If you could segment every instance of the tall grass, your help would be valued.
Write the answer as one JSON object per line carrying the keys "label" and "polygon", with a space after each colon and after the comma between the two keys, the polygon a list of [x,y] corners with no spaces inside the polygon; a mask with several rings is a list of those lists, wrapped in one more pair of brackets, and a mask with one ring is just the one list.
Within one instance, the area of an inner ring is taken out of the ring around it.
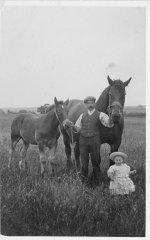
{"label": "tall grass", "polygon": [[126,119],[125,131],[126,135],[126,143],[124,136],[119,150],[125,151],[126,148],[129,157],[127,163],[137,169],[137,174],[132,177],[136,187],[136,191],[133,195],[118,197],[120,196],[112,197],[109,193],[109,181],[106,174],[108,166],[108,155],[109,149],[107,145],[104,145],[101,150],[102,160],[101,169],[102,167],[102,182],[98,186],[93,188],[82,184],[80,180],[73,171],[66,172],[65,165],[66,164],[63,144],[61,138],[60,140],[57,155],[57,168],[56,177],[51,179],[47,176],[42,180],[38,174],[39,158],[37,147],[30,147],[27,157],[28,161],[28,171],[20,171],[18,167],[19,153],[16,153],[16,159],[11,170],[7,169],[10,142],[9,131],[10,122],[5,120],[6,126],[3,122],[3,133],[7,133],[0,140],[1,185],[1,231],[3,235],[12,236],[137,236],[145,236],[145,124],[145,119],[133,119]]}

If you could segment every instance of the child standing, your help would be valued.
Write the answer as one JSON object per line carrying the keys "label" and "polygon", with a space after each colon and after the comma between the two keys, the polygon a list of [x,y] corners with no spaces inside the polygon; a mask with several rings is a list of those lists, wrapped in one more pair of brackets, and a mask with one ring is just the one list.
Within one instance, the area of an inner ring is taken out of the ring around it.
{"label": "child standing", "polygon": [[128,194],[135,191],[135,186],[133,182],[128,175],[136,173],[136,170],[131,171],[129,166],[123,161],[127,159],[127,155],[125,153],[121,152],[113,152],[112,154],[111,152],[110,159],[112,160],[116,163],[110,167],[107,172],[109,178],[111,179],[109,188],[112,195],[121,195]]}

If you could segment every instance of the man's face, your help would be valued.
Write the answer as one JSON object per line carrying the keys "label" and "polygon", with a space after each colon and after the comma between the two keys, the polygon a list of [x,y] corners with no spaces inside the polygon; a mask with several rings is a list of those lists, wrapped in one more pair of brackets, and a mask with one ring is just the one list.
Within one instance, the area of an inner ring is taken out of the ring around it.
{"label": "man's face", "polygon": [[88,101],[87,100],[86,105],[88,109],[88,110],[92,111],[95,107],[95,102],[93,101]]}

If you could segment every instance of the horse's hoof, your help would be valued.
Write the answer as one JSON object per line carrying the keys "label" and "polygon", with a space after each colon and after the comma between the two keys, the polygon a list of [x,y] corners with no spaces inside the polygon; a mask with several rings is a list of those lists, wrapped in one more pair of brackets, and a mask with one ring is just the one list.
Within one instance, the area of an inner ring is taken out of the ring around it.
{"label": "horse's hoof", "polygon": [[11,172],[12,170],[12,166],[11,168],[9,164],[8,167],[8,171]]}
{"label": "horse's hoof", "polygon": [[76,173],[78,178],[82,177],[81,176],[81,172],[78,172]]}
{"label": "horse's hoof", "polygon": [[20,171],[22,168],[22,162],[20,160],[19,165]]}
{"label": "horse's hoof", "polygon": [[72,162],[67,162],[67,169],[69,170],[73,168],[74,166]]}
{"label": "horse's hoof", "polygon": [[44,177],[44,173],[45,172],[41,173],[41,177],[43,180]]}
{"label": "horse's hoof", "polygon": [[27,163],[22,163],[20,160],[19,165],[20,170],[24,170],[23,171],[27,170]]}
{"label": "horse's hoof", "polygon": [[58,179],[58,183],[62,182],[61,181],[61,177],[56,178]]}

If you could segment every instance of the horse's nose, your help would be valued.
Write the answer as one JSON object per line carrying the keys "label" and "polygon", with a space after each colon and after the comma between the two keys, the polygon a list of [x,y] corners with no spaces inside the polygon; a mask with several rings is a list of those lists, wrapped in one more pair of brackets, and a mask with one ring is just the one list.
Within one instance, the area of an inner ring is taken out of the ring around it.
{"label": "horse's nose", "polygon": [[113,121],[115,123],[119,122],[121,115],[118,113],[112,115]]}

